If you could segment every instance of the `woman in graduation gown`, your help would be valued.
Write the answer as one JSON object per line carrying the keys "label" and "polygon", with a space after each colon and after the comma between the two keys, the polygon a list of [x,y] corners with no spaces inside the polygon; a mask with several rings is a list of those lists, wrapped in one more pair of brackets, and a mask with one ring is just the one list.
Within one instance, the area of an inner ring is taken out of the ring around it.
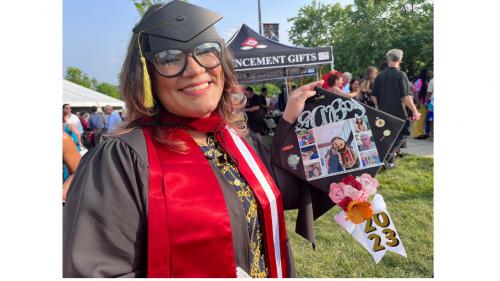
{"label": "woman in graduation gown", "polygon": [[273,141],[271,153],[243,126],[230,90],[236,86],[231,58],[213,25],[222,18],[216,13],[185,2],[175,1],[165,5],[153,5],[134,29],[120,78],[121,90],[126,103],[128,121],[122,130],[84,156],[74,176],[63,211],[63,276],[68,277],[236,277],[291,277],[295,275],[292,255],[286,236],[284,209],[299,209],[296,232],[315,244],[313,221],[333,206],[327,195],[289,174],[282,168],[272,165],[270,159],[280,151],[280,146],[304,106],[305,100],[314,94],[313,88],[323,82],[312,83],[299,88],[291,94],[288,104]]}

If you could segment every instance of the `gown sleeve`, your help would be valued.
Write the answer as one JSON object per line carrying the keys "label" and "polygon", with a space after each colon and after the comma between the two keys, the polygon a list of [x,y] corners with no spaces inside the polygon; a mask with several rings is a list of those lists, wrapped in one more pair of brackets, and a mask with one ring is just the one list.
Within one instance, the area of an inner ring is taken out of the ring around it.
{"label": "gown sleeve", "polygon": [[142,277],[146,276],[147,260],[147,202],[148,162],[143,159],[124,141],[114,138],[103,143],[87,153],[82,159],[76,172],[69,190],[66,204],[63,208],[63,277]]}

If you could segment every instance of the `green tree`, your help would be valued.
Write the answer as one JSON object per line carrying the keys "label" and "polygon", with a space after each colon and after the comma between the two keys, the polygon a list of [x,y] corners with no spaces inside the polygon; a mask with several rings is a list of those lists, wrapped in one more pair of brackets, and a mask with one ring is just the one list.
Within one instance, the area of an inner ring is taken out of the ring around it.
{"label": "green tree", "polygon": [[280,94],[280,89],[279,87],[272,83],[265,83],[264,86],[267,90],[267,96],[272,97],[272,96],[276,96]]}
{"label": "green tree", "polygon": [[90,80],[91,82],[91,89],[96,90],[98,83],[98,81],[94,78]]}
{"label": "green tree", "polygon": [[106,83],[102,82],[104,83],[99,83],[96,88],[96,91],[118,99],[122,99],[121,94],[121,93],[118,88],[118,87],[108,83]]}
{"label": "green tree", "polygon": [[404,50],[402,69],[410,75],[416,75],[424,66],[433,64],[433,3],[426,0],[354,0],[354,4],[343,7],[338,4],[330,5],[321,4],[315,1],[308,5],[301,7],[297,16],[289,19],[293,24],[290,33],[290,40],[296,45],[309,47],[331,45],[334,52],[336,69],[343,71],[350,71],[356,76],[362,75],[366,67],[370,65],[380,66],[385,60],[385,54],[389,49],[398,48]]}
{"label": "green tree", "polygon": [[65,79],[85,87],[90,88],[91,88],[93,82],[89,79],[88,75],[78,68],[76,67],[68,67],[66,71]]}
{"label": "green tree", "polygon": [[[147,9],[153,5],[158,4],[164,4],[168,1],[164,0],[133,0],[131,1],[135,4],[134,5],[141,16],[145,13]],[[187,2],[186,0],[183,1]]]}
{"label": "green tree", "polygon": [[296,45],[308,47],[313,46],[325,46],[330,45],[334,42],[341,39],[339,29],[343,29],[348,20],[348,13],[351,5],[349,5],[344,8],[338,3],[332,5],[328,5],[321,3],[316,0],[313,0],[311,4],[300,8],[297,16],[288,19],[288,21],[294,22],[289,33],[290,40]]}

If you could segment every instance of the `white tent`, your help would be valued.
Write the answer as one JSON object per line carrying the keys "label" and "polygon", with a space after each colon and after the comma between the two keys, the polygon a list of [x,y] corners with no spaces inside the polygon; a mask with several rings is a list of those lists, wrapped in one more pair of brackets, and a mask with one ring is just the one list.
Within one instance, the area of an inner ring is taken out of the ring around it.
{"label": "white tent", "polygon": [[102,107],[106,105],[109,105],[113,107],[124,107],[125,103],[118,99],[109,96],[66,80],[63,80],[63,102],[69,104],[73,107],[91,107],[93,106]]}

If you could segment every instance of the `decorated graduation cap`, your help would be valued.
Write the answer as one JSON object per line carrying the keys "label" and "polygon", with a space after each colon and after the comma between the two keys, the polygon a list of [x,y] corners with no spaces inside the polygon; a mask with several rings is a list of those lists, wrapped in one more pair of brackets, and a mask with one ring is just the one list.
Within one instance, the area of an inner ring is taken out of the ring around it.
{"label": "decorated graduation cap", "polygon": [[403,126],[405,121],[346,97],[335,94],[320,88],[315,88],[316,95],[306,101],[305,108],[280,146],[278,155],[273,159],[274,163],[287,170],[295,176],[311,184],[324,192],[329,193],[331,183],[339,182],[348,175],[357,176],[367,173],[374,177],[378,172]]}
{"label": "decorated graduation cap", "polygon": [[207,42],[217,43],[219,46],[223,46],[223,41],[216,31],[213,25],[223,18],[218,14],[205,8],[181,1],[175,0],[165,5],[155,12],[146,18],[144,18],[134,27],[133,32],[138,34],[138,40],[139,50],[144,72],[144,82],[145,96],[144,103],[145,107],[149,108],[153,106],[153,100],[150,83],[149,74],[146,65],[146,59],[154,65],[156,57],[160,52],[167,50],[179,50],[185,52],[192,52],[192,48]]}
{"label": "decorated graduation cap", "polygon": [[[307,100],[304,111],[293,125],[287,136],[283,139],[272,161],[292,174],[328,195],[331,201],[320,201],[315,207],[318,212],[324,212],[332,207],[331,200],[343,210],[335,216],[335,221],[358,241],[372,256],[375,262],[379,262],[388,250],[406,257],[406,253],[402,241],[390,216],[383,197],[377,193],[378,182],[374,178],[404,125],[405,121],[346,97],[335,94],[320,88],[315,88],[316,95]],[[297,219],[297,229],[302,228]]]}

